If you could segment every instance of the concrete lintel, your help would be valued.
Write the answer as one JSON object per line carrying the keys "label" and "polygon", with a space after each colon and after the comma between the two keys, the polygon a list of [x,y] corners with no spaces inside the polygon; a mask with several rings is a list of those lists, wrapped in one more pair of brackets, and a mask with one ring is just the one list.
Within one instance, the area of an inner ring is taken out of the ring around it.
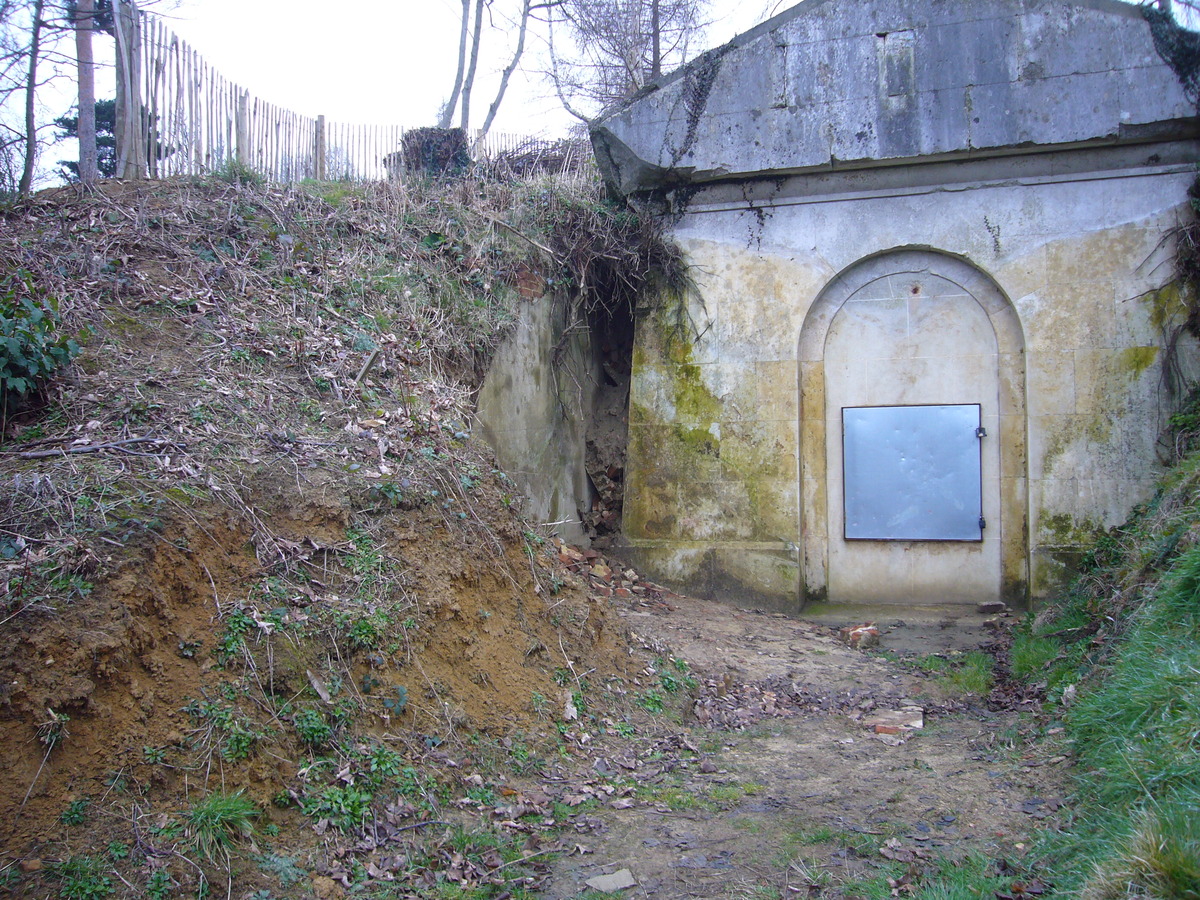
{"label": "concrete lintel", "polygon": [[1134,145],[1089,146],[1028,153],[930,161],[913,160],[841,171],[811,170],[807,172],[765,174],[748,182],[728,183],[714,182],[698,189],[686,200],[688,213],[717,212],[760,206],[775,207],[826,202],[971,190],[1002,185],[1026,185],[1166,175],[1194,171],[1200,152],[1194,140]]}

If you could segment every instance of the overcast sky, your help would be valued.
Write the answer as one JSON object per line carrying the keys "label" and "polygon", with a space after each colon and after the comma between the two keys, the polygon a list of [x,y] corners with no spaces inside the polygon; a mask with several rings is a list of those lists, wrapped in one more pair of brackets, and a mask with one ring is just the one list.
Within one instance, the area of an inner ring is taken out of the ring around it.
{"label": "overcast sky", "polygon": [[[175,11],[163,13],[172,29],[227,77],[261,98],[309,116],[324,114],[330,121],[418,126],[432,124],[453,83],[461,6],[459,0],[344,0],[340,3],[319,3],[293,0],[180,0]],[[493,130],[521,134],[561,134],[574,121],[562,109],[541,73],[547,66],[544,38],[529,39],[521,71],[512,81]],[[779,10],[793,5],[790,0],[712,0],[711,25],[696,52],[724,42]],[[472,103],[474,127],[480,125],[515,40],[510,30],[485,33],[485,54]],[[518,5],[512,0],[495,0],[497,11]]]}

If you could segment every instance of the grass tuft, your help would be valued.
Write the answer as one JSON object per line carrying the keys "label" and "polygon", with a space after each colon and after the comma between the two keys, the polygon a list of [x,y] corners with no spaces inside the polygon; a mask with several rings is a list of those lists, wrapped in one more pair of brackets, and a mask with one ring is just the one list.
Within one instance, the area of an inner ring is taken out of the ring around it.
{"label": "grass tuft", "polygon": [[1145,811],[1129,834],[1114,843],[1109,857],[1098,864],[1081,889],[1080,900],[1122,900],[1133,897],[1155,897],[1200,900],[1200,804],[1171,803],[1166,809]]}
{"label": "grass tuft", "polygon": [[230,849],[238,840],[251,838],[254,830],[253,823],[259,813],[254,803],[244,796],[244,791],[240,790],[233,794],[213,793],[192,808],[187,817],[187,834],[197,852],[210,861],[215,861],[219,857],[228,858]]}

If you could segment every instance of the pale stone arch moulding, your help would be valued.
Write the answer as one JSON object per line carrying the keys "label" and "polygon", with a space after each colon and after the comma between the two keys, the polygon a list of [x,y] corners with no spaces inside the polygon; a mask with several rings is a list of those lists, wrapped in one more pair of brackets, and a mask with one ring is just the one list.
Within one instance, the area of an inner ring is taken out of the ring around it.
{"label": "pale stone arch moulding", "polygon": [[1024,605],[1028,600],[1030,562],[1028,528],[1027,422],[1024,332],[1015,308],[997,282],[967,259],[923,246],[888,250],[861,259],[842,270],[821,291],[807,313],[801,329],[798,348],[800,448],[800,521],[803,602],[827,599],[830,548],[828,491],[825,356],[826,342],[835,317],[849,299],[875,281],[891,276],[930,274],[954,283],[978,303],[989,319],[996,339],[998,379],[1001,574],[1000,597],[1011,604]]}

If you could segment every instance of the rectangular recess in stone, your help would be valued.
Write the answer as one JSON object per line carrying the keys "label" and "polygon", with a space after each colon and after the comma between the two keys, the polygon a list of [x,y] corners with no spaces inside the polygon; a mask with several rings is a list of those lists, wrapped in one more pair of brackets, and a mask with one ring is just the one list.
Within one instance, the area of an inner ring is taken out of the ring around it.
{"label": "rectangular recess in stone", "polygon": [[842,408],[844,469],[845,539],[850,540],[982,541],[981,440],[979,436],[981,409],[978,404],[958,405],[866,407]]}

